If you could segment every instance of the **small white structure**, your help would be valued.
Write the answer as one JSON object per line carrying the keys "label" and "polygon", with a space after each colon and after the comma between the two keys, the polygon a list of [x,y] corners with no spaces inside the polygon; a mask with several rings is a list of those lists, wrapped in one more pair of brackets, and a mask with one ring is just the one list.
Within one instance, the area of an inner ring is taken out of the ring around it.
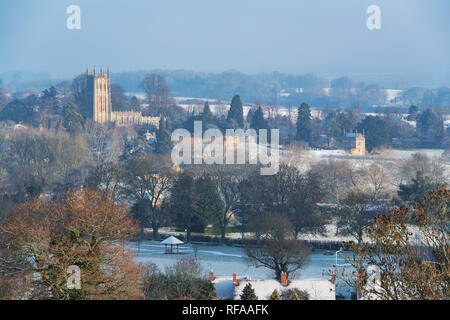
{"label": "small white structure", "polygon": [[[178,246],[183,243],[182,241],[178,239],[173,236],[171,236],[160,242],[165,245],[165,253],[168,254],[179,253],[179,248]],[[175,249],[174,247],[175,245]]]}

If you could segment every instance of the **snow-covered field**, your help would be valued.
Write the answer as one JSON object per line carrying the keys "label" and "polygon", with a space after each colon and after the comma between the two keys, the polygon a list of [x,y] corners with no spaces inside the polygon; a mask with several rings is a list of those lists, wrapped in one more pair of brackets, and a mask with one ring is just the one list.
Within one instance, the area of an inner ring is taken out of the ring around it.
{"label": "snow-covered field", "polygon": [[[406,150],[388,149],[379,154],[372,155],[370,154],[364,157],[358,156],[351,156],[346,150],[327,150],[316,149],[312,150],[302,150],[298,152],[287,150],[282,150],[280,158],[294,164],[301,170],[306,170],[310,168],[310,166],[324,160],[342,160],[349,161],[353,168],[366,168],[375,163],[379,164],[387,168],[391,168],[406,160],[410,159],[416,153],[424,154],[429,158],[433,160],[442,160],[441,156],[444,152],[444,149],[410,149]],[[444,165],[444,175],[450,184],[450,161],[441,161]]]}

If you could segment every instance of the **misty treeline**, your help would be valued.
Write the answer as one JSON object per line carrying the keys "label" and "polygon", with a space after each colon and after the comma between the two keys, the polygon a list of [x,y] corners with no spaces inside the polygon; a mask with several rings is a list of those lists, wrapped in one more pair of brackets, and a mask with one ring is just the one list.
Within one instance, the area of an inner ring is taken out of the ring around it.
{"label": "misty treeline", "polygon": [[[313,147],[340,148],[349,149],[351,141],[345,138],[347,134],[357,131],[365,133],[367,149],[370,153],[373,149],[389,147],[413,148],[418,147],[446,148],[450,146],[450,131],[445,129],[444,120],[448,118],[448,110],[430,104],[417,106],[413,104],[408,109],[391,107],[379,108],[378,113],[366,115],[360,107],[349,108],[358,104],[346,103],[344,108],[339,108],[339,104],[326,104],[320,109],[314,109],[306,102],[291,104],[281,110],[276,100],[265,104],[261,99],[257,99],[247,114],[244,113],[242,95],[234,94],[228,111],[228,104],[220,99],[213,101],[214,108],[207,103],[193,100],[189,108],[181,108],[176,102],[169,87],[169,80],[158,73],[144,75],[139,86],[145,93],[145,97],[141,99],[135,96],[128,96],[117,83],[111,83],[111,94],[112,108],[117,111],[130,110],[141,112],[144,116],[161,116],[165,118],[165,130],[185,128],[192,132],[195,121],[202,120],[204,129],[217,128],[224,132],[227,128],[280,129],[280,143],[285,146],[299,140]],[[10,95],[5,88],[0,89],[0,126],[12,127],[13,123],[19,123],[37,128],[66,131],[72,134],[77,134],[85,130],[92,116],[91,104],[86,100],[89,96],[86,86],[86,78],[83,74],[70,81],[62,82],[37,94],[23,92]],[[333,80],[334,91],[344,90],[352,81]],[[155,131],[154,127],[143,126],[140,131]],[[157,149],[166,151],[172,147],[169,142],[168,147],[160,146]],[[141,142],[141,148],[152,149],[147,145]],[[166,141],[166,133],[159,137]],[[308,77],[309,82],[316,83]],[[306,98],[298,101],[309,101]]]}
{"label": "misty treeline", "polygon": [[[307,102],[314,107],[323,107],[331,105],[337,108],[343,108],[351,106],[359,106],[366,109],[374,105],[383,105],[389,102],[385,89],[401,89],[396,87],[388,87],[372,82],[359,82],[347,77],[342,77],[331,80],[326,79],[313,74],[297,75],[292,75],[276,72],[251,75],[232,70],[217,74],[196,72],[183,70],[172,71],[164,70],[156,70],[152,71],[165,77],[170,88],[175,95],[186,97],[202,97],[216,99],[229,100],[237,91],[246,102],[262,101],[264,103],[277,103],[282,105],[295,104]],[[405,90],[395,102],[401,102],[406,105],[410,104],[440,107],[450,106],[450,88],[442,87],[434,90],[426,88],[413,87]],[[147,72],[143,71],[135,71],[112,74],[112,79],[127,91],[132,92],[142,92],[141,83]]]}
{"label": "misty treeline", "polygon": [[[315,108],[320,108],[330,105],[339,108],[359,106],[365,110],[373,105],[382,105],[390,103],[384,89],[405,89],[394,102],[406,105],[412,104],[421,106],[448,107],[450,103],[450,90],[447,86],[434,89],[419,87],[411,87],[407,88],[394,84],[385,84],[373,82],[356,81],[348,77],[341,77],[330,80],[313,74],[293,75],[276,72],[249,75],[233,70],[215,74],[197,72],[185,70],[163,70],[159,69],[148,71],[132,71],[112,74],[112,80],[124,90],[128,92],[144,92],[141,84],[146,75],[153,73],[163,76],[174,95],[185,97],[202,97],[229,101],[236,92],[240,93],[242,98],[247,102],[261,101],[265,103],[275,103],[283,105],[296,104],[307,102]],[[31,80],[11,81],[2,85],[13,91],[41,90],[52,85],[56,86],[57,82],[49,80],[39,80],[39,75],[25,75],[15,77]],[[43,74],[40,79],[47,79],[51,77]]]}

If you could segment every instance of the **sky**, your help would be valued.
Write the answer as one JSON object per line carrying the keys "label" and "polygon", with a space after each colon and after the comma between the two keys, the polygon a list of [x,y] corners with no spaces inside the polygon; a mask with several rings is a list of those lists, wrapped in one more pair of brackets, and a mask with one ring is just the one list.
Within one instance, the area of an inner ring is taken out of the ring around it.
{"label": "sky", "polygon": [[[450,0],[228,0],[0,0],[0,73],[13,70],[27,70],[48,73],[54,77],[66,77],[82,73],[88,66],[110,66],[113,72],[155,69],[182,69],[205,72],[220,72],[232,69],[247,73],[255,73],[276,71],[293,74],[313,73],[330,77],[344,76],[365,77],[398,77],[406,79],[426,79],[444,85],[450,85]],[[71,30],[66,27],[67,14],[66,10],[69,5],[79,5],[81,12],[81,30]],[[381,11],[381,30],[369,30],[365,24],[369,15],[365,12],[369,5],[378,5]]]}

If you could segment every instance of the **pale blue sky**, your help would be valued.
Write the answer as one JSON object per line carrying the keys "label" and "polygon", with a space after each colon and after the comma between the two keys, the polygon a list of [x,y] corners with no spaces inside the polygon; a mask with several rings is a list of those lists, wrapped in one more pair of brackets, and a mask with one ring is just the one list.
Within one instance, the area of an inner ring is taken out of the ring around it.
{"label": "pale blue sky", "polygon": [[[450,80],[450,0],[207,0],[34,0],[0,0],[0,73],[16,69],[48,72],[56,77],[71,76],[84,71],[87,65],[110,65],[114,72],[132,70],[160,68],[215,72],[233,69],[249,73],[278,71],[296,74],[312,73],[332,77],[343,75],[399,75],[408,79],[425,77],[442,79],[443,83]],[[366,28],[366,9],[371,3],[381,6],[382,30],[370,31]],[[81,7],[81,30],[67,30],[66,25],[66,9],[71,3]]]}

